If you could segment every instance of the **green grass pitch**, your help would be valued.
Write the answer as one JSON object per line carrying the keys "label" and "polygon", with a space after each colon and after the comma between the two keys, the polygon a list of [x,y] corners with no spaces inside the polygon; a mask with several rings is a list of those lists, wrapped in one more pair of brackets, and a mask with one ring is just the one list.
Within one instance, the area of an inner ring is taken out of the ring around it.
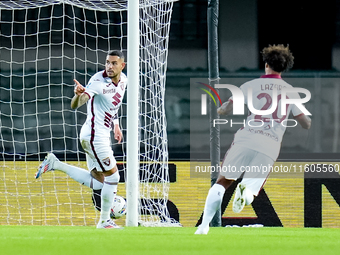
{"label": "green grass pitch", "polygon": [[284,228],[211,228],[208,235],[194,235],[196,228],[166,228],[126,227],[121,230],[113,230],[97,229],[93,227],[57,226],[0,226],[0,254],[5,255],[19,254],[24,255],[53,255],[59,255],[96,254],[100,255],[109,254],[136,254],[140,255],[161,254],[171,255],[204,254],[235,254],[250,255],[297,254],[301,255],[326,254],[340,254],[340,229]]}

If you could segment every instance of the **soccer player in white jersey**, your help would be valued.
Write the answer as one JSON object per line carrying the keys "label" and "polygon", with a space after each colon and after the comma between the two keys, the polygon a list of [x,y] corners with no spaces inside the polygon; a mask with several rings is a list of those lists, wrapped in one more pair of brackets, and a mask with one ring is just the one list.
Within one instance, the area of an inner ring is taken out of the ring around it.
{"label": "soccer player in white jersey", "polygon": [[101,190],[101,208],[100,219],[96,228],[105,228],[110,229],[119,228],[110,217],[111,208],[117,191],[117,186],[120,179],[116,163],[110,143],[110,138],[111,130],[113,129],[115,139],[120,143],[122,139],[122,134],[117,117],[118,111],[123,99],[127,82],[127,76],[121,71],[125,68],[124,56],[122,52],[118,51],[110,51],[106,57],[105,70],[96,73],[90,80],[85,89],[77,80],[74,80],[76,84],[74,91],[75,94],[71,101],[71,108],[75,109],[87,103],[87,118],[80,132],[80,141],[83,148],[86,153],[87,164],[89,171],[59,161],[53,153],[49,153],[40,166],[36,174],[36,178],[39,178],[43,173],[54,170],[58,170],[64,172],[77,181],[95,190]]}
{"label": "soccer player in white jersey", "polygon": [[[276,160],[279,154],[282,138],[286,128],[285,125],[281,125],[288,117],[291,112],[296,121],[305,129],[309,129],[311,125],[311,119],[303,113],[299,108],[294,105],[287,105],[286,115],[282,116],[280,104],[272,114],[263,116],[250,113],[246,121],[246,125],[237,131],[235,135],[234,140],[222,163],[221,169],[227,169],[228,166],[234,167],[235,172],[229,171],[221,171],[219,176],[215,184],[210,189],[207,196],[202,221],[195,234],[207,234],[209,230],[209,225],[218,208],[220,208],[225,191],[232,183],[243,175],[242,181],[237,186],[233,204],[233,211],[238,213],[247,205],[251,204],[254,198],[259,192],[268,177],[269,171],[251,172],[244,172],[247,166],[257,166],[259,170],[261,166],[272,166]],[[273,90],[277,90],[277,101],[281,100],[281,88],[291,88],[293,87],[281,79],[281,73],[290,69],[293,65],[294,58],[288,47],[281,45],[273,45],[263,49],[262,54],[265,65],[265,74],[258,79],[251,80],[240,87],[247,100],[248,88],[252,88],[252,99],[254,108],[260,110],[266,110],[271,107],[272,101]],[[226,115],[232,112],[233,108],[233,101],[231,97],[230,99],[217,109],[219,115]],[[289,95],[299,98],[299,94]]]}

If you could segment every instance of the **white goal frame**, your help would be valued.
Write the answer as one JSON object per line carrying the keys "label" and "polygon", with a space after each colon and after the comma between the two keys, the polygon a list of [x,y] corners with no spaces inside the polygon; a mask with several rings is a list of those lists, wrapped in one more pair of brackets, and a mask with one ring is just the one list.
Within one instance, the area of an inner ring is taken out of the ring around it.
{"label": "white goal frame", "polygon": [[128,5],[128,44],[127,48],[128,52],[128,62],[129,84],[127,88],[127,180],[126,184],[127,206],[126,226],[138,226],[138,212],[139,170],[139,159],[138,150],[139,146],[138,139],[138,107],[135,106],[139,104],[139,27],[139,0],[129,0]]}
{"label": "white goal frame", "polygon": [[[128,131],[122,150],[127,150],[120,163],[124,168],[127,203],[127,215],[125,225],[130,226],[158,226],[179,225],[177,221],[171,217],[167,209],[169,182],[166,122],[164,111],[164,89],[168,50],[168,42],[172,5],[175,0],[38,0],[0,1],[0,17],[5,17],[3,31],[7,28],[6,32],[0,34],[0,38],[10,38],[10,44],[1,43],[0,47],[7,56],[5,60],[0,60],[1,67],[5,67],[6,73],[0,75],[5,81],[5,85],[0,90],[12,95],[21,93],[22,102],[15,102],[5,101],[9,113],[0,114],[0,130],[6,130],[6,134],[0,134],[0,150],[2,172],[0,180],[4,182],[4,188],[0,190],[0,205],[6,212],[0,215],[0,223],[2,219],[7,224],[34,224],[38,222],[44,224],[55,223],[48,214],[55,206],[57,218],[56,224],[62,225],[70,219],[70,225],[74,224],[72,219],[88,224],[85,216],[90,204],[83,199],[83,194],[88,195],[80,185],[81,200],[60,202],[58,195],[59,186],[62,181],[67,185],[73,181],[67,176],[61,178],[56,172],[45,175],[36,182],[33,172],[49,151],[63,155],[65,160],[69,160],[84,168],[84,162],[78,161],[84,154],[78,144],[79,130],[81,126],[77,116],[85,117],[84,110],[70,111],[66,105],[73,90],[72,78],[82,77],[84,85],[95,69],[103,64],[98,61],[107,49],[116,49],[127,50],[127,74],[129,83],[127,87],[127,102],[123,108],[124,116],[122,120]],[[120,19],[111,18],[112,11],[117,12],[124,10],[124,15],[120,14]],[[106,37],[101,37],[97,29],[100,25],[106,29]],[[66,206],[71,213],[60,221]],[[16,209],[22,217],[15,221],[13,214]],[[72,183],[66,193],[70,196],[76,183]],[[40,32],[45,34],[47,42],[40,42]],[[87,18],[88,12],[94,12],[95,21]],[[72,206],[82,207],[76,214],[72,213]],[[36,98],[25,97],[28,89]],[[55,195],[52,207],[47,198]],[[13,32],[15,26],[21,29],[19,35]],[[87,46],[88,37],[96,46]],[[53,184],[44,186],[44,177]],[[55,41],[56,37],[51,33],[58,34],[62,41]],[[64,116],[75,121],[64,123]],[[41,210],[41,218],[36,219],[36,213]],[[19,105],[20,111],[15,113],[15,104]],[[29,41],[32,45],[25,45],[28,37],[33,39]],[[58,108],[50,107],[58,100]],[[28,202],[24,206],[20,205],[25,198]],[[6,182],[13,183],[14,188],[7,186]],[[48,9],[42,17],[39,12]],[[92,27],[87,31],[86,21]],[[83,36],[84,43],[76,41]],[[39,109],[37,103],[45,100]],[[98,15],[101,19],[97,19],[97,12],[108,15]],[[103,48],[98,42],[105,41]],[[28,192],[24,194],[20,193],[26,188]],[[2,15],[3,10],[11,15]],[[11,197],[16,200],[13,207]],[[46,123],[40,120],[46,116]],[[21,175],[17,174],[17,170],[22,170]],[[117,26],[111,30],[110,24]],[[16,44],[16,36],[21,36]],[[149,192],[148,187],[156,188]],[[31,187],[35,192],[31,196]],[[59,24],[52,24],[56,19]],[[40,30],[40,23],[45,26]],[[119,47],[115,40],[120,40]],[[36,202],[41,195],[41,201]],[[40,95],[40,88],[44,89]],[[48,109],[41,108],[48,105]],[[23,57],[18,59],[22,52]]]}

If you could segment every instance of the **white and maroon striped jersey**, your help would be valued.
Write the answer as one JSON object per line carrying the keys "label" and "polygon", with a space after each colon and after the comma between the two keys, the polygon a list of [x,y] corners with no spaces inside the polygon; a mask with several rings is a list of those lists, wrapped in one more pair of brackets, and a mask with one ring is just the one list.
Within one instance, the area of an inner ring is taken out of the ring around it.
{"label": "white and maroon striped jersey", "polygon": [[[245,126],[239,129],[235,135],[234,143],[260,152],[270,157],[275,161],[278,157],[281,145],[281,142],[287,126],[293,126],[297,123],[287,122],[290,113],[295,117],[303,113],[299,108],[294,105],[287,105],[286,110],[286,115],[281,115],[281,92],[282,88],[294,88],[282,79],[279,75],[264,75],[259,78],[255,79],[243,84],[240,88],[242,91],[245,98],[245,103],[248,103],[248,89],[251,88],[252,92],[252,104],[256,110],[267,110],[271,108],[273,100],[273,90],[277,89],[277,105],[275,110],[273,113],[266,115],[256,115],[250,112],[245,122]],[[287,98],[301,98],[297,93],[287,93]]]}
{"label": "white and maroon striped jersey", "polygon": [[119,84],[114,84],[111,79],[107,75],[105,71],[101,71],[93,75],[85,89],[85,93],[87,93],[90,98],[87,103],[87,118],[81,130],[80,137],[83,139],[91,140],[98,139],[105,139],[109,140],[114,118],[117,118],[118,111],[124,96],[127,83],[127,78],[125,74],[121,73]]}

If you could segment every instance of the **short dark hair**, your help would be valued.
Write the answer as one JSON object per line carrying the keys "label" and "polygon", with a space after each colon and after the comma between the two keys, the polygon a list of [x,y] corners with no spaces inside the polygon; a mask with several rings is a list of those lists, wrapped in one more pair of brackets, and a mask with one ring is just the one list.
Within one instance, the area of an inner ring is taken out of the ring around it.
{"label": "short dark hair", "polygon": [[268,64],[270,68],[277,72],[282,73],[280,72],[288,71],[293,66],[294,62],[294,57],[290,51],[289,46],[285,47],[285,46],[281,44],[279,45],[268,45],[270,46],[264,48],[261,53],[262,53],[263,61]]}
{"label": "short dark hair", "polygon": [[117,56],[121,58],[122,59],[124,59],[124,55],[123,52],[122,52],[118,50],[111,50],[113,51],[109,51],[107,55],[112,56]]}

